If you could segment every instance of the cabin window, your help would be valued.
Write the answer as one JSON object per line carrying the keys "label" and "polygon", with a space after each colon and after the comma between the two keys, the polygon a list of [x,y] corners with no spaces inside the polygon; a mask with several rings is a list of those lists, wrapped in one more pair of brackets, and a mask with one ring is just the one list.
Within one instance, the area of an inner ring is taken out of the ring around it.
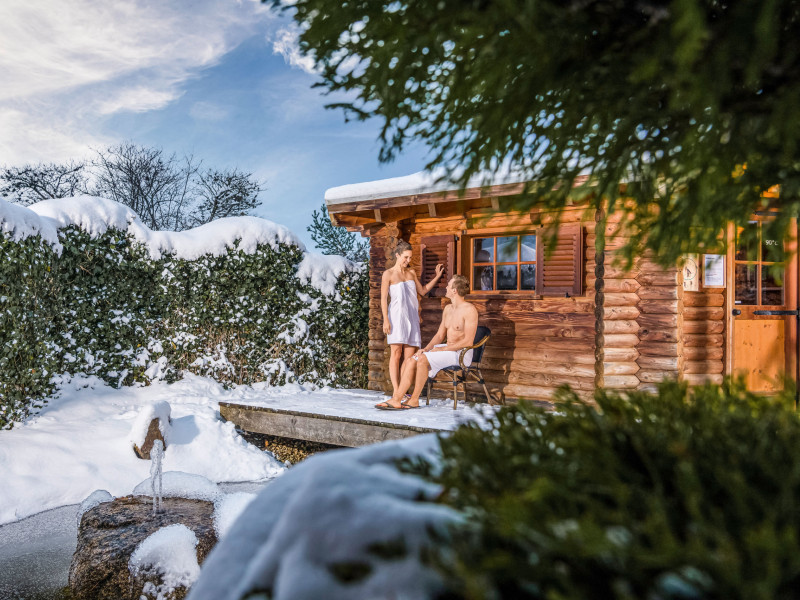
{"label": "cabin window", "polygon": [[536,267],[537,251],[535,234],[511,235],[479,237],[472,238],[471,249],[472,279],[471,285],[473,291],[511,291],[536,292]]}
{"label": "cabin window", "polygon": [[768,239],[763,230],[763,224],[757,220],[747,224],[747,231],[742,227],[738,228],[735,259],[735,303],[745,305],[780,306],[784,304],[783,266],[784,249],[782,240]]}
{"label": "cabin window", "polygon": [[583,228],[578,224],[561,226],[555,236],[544,230],[521,232],[507,232],[487,231],[483,234],[477,230],[468,237],[468,252],[464,254],[470,262],[463,274],[469,275],[472,293],[501,294],[507,293],[529,294],[539,296],[568,297],[581,295],[583,291]]}

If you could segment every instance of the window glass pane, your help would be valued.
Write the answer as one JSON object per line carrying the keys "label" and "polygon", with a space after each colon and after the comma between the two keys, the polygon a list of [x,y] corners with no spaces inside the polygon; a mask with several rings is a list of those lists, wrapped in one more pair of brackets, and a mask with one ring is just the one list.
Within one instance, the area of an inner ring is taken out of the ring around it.
{"label": "window glass pane", "polygon": [[536,272],[536,264],[525,264],[520,266],[521,274],[521,290],[535,290]]}
{"label": "window glass pane", "polygon": [[783,278],[783,270],[780,268],[773,269],[770,265],[763,265],[761,274],[762,280],[762,295],[761,304],[766,305],[784,305],[782,280]]}
{"label": "window glass pane", "polygon": [[474,246],[474,262],[477,263],[494,262],[494,238],[477,238],[473,240]]}
{"label": "window glass pane", "polygon": [[737,238],[735,259],[738,261],[754,261],[758,260],[758,222],[754,221],[748,223],[746,228],[741,227],[737,229]]}
{"label": "window glass pane", "polygon": [[518,250],[519,236],[514,236],[512,237],[497,237],[497,244],[498,262],[518,262]]}
{"label": "window glass pane", "polygon": [[736,264],[735,269],[735,303],[745,305],[753,305],[757,304],[757,265]]}
{"label": "window glass pane", "polygon": [[482,267],[474,267],[473,274],[473,290],[494,290],[493,273],[493,267],[489,266],[484,266]]}
{"label": "window glass pane", "polygon": [[536,235],[527,235],[521,237],[521,261],[536,261]]}
{"label": "window glass pane", "polygon": [[762,256],[761,260],[772,262],[782,262],[784,259],[783,244],[781,240],[764,238],[762,240]]}
{"label": "window glass pane", "polygon": [[497,267],[497,290],[517,290],[517,275],[518,265],[503,265]]}

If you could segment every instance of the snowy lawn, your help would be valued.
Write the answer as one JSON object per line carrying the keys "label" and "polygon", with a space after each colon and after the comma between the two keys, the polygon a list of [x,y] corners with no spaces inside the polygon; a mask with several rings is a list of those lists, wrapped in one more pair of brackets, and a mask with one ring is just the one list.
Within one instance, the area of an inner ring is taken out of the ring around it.
{"label": "snowy lawn", "polygon": [[[305,389],[297,384],[271,388],[259,384],[226,390],[213,380],[188,374],[175,384],[155,383],[148,387],[112,389],[95,378],[76,379],[63,387],[59,397],[51,400],[40,413],[9,431],[0,431],[0,463],[3,467],[3,484],[0,488],[0,524],[8,523],[48,509],[80,503],[97,489],[104,489],[116,497],[132,493],[136,485],[150,476],[150,461],[136,459],[129,440],[132,428],[138,414],[145,408],[162,401],[170,403],[172,423],[162,469],[200,475],[216,482],[264,481],[279,475],[286,468],[270,455],[245,442],[236,432],[233,424],[221,421],[218,411],[220,401],[264,406],[367,420],[406,424],[449,431],[465,420],[481,418],[481,413],[461,406],[453,412],[451,401],[437,400],[419,410],[390,412],[376,410],[373,405],[383,399],[382,394],[363,390]],[[494,408],[480,404],[487,415],[494,412]]]}
{"label": "snowy lawn", "polygon": [[134,455],[129,438],[136,415],[145,407],[159,401],[168,401],[172,408],[172,423],[169,446],[164,457],[164,470],[197,474],[216,482],[259,481],[276,477],[286,468],[270,455],[245,442],[236,432],[232,423],[223,422],[218,416],[218,401],[228,398],[229,393],[213,380],[190,376],[172,385],[157,383],[149,387],[112,389],[96,379],[77,379],[63,388],[61,396],[54,399],[36,416],[8,431],[0,431],[0,462],[3,474],[3,484],[0,488],[0,525],[52,508],[79,503],[96,490],[105,489],[115,497],[130,494],[135,486],[150,476],[150,461],[140,460]]}

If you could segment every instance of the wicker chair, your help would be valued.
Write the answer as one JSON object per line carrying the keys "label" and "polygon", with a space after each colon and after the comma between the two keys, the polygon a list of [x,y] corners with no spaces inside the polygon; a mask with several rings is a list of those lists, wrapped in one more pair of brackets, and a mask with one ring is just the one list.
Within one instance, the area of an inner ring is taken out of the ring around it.
{"label": "wicker chair", "polygon": [[[486,387],[483,376],[480,370],[480,366],[485,346],[492,332],[486,326],[478,326],[474,340],[473,345],[461,350],[459,354],[459,364],[450,366],[442,369],[433,377],[427,379],[426,398],[426,404],[429,404],[432,385],[440,375],[444,375],[448,381],[452,381],[454,402],[454,411],[457,407],[458,397],[458,386],[463,385],[465,403],[468,399],[467,382],[473,381],[482,384],[487,403],[492,401]],[[471,365],[464,365],[463,358],[469,349],[474,349]]]}

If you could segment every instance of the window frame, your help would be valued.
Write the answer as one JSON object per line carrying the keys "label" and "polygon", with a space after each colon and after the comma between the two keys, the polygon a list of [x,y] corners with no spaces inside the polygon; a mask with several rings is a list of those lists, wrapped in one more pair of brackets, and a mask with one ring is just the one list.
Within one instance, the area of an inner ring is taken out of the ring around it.
{"label": "window frame", "polygon": [[[502,296],[506,295],[521,296],[540,299],[541,295],[536,286],[536,278],[534,274],[534,289],[520,289],[522,284],[522,277],[521,266],[526,265],[534,265],[536,270],[540,269],[539,251],[538,251],[540,228],[521,231],[506,230],[500,231],[493,230],[487,231],[474,230],[464,234],[468,247],[467,253],[468,273],[471,295]],[[497,289],[498,266],[517,266],[517,289]],[[517,238],[517,261],[500,261],[497,249],[499,238],[508,238],[510,237]],[[476,267],[493,267],[493,290],[475,289],[475,271]],[[479,239],[493,239],[493,261],[475,261],[475,242]],[[536,242],[535,250],[536,259],[532,261],[522,261],[522,237],[535,236]]]}

